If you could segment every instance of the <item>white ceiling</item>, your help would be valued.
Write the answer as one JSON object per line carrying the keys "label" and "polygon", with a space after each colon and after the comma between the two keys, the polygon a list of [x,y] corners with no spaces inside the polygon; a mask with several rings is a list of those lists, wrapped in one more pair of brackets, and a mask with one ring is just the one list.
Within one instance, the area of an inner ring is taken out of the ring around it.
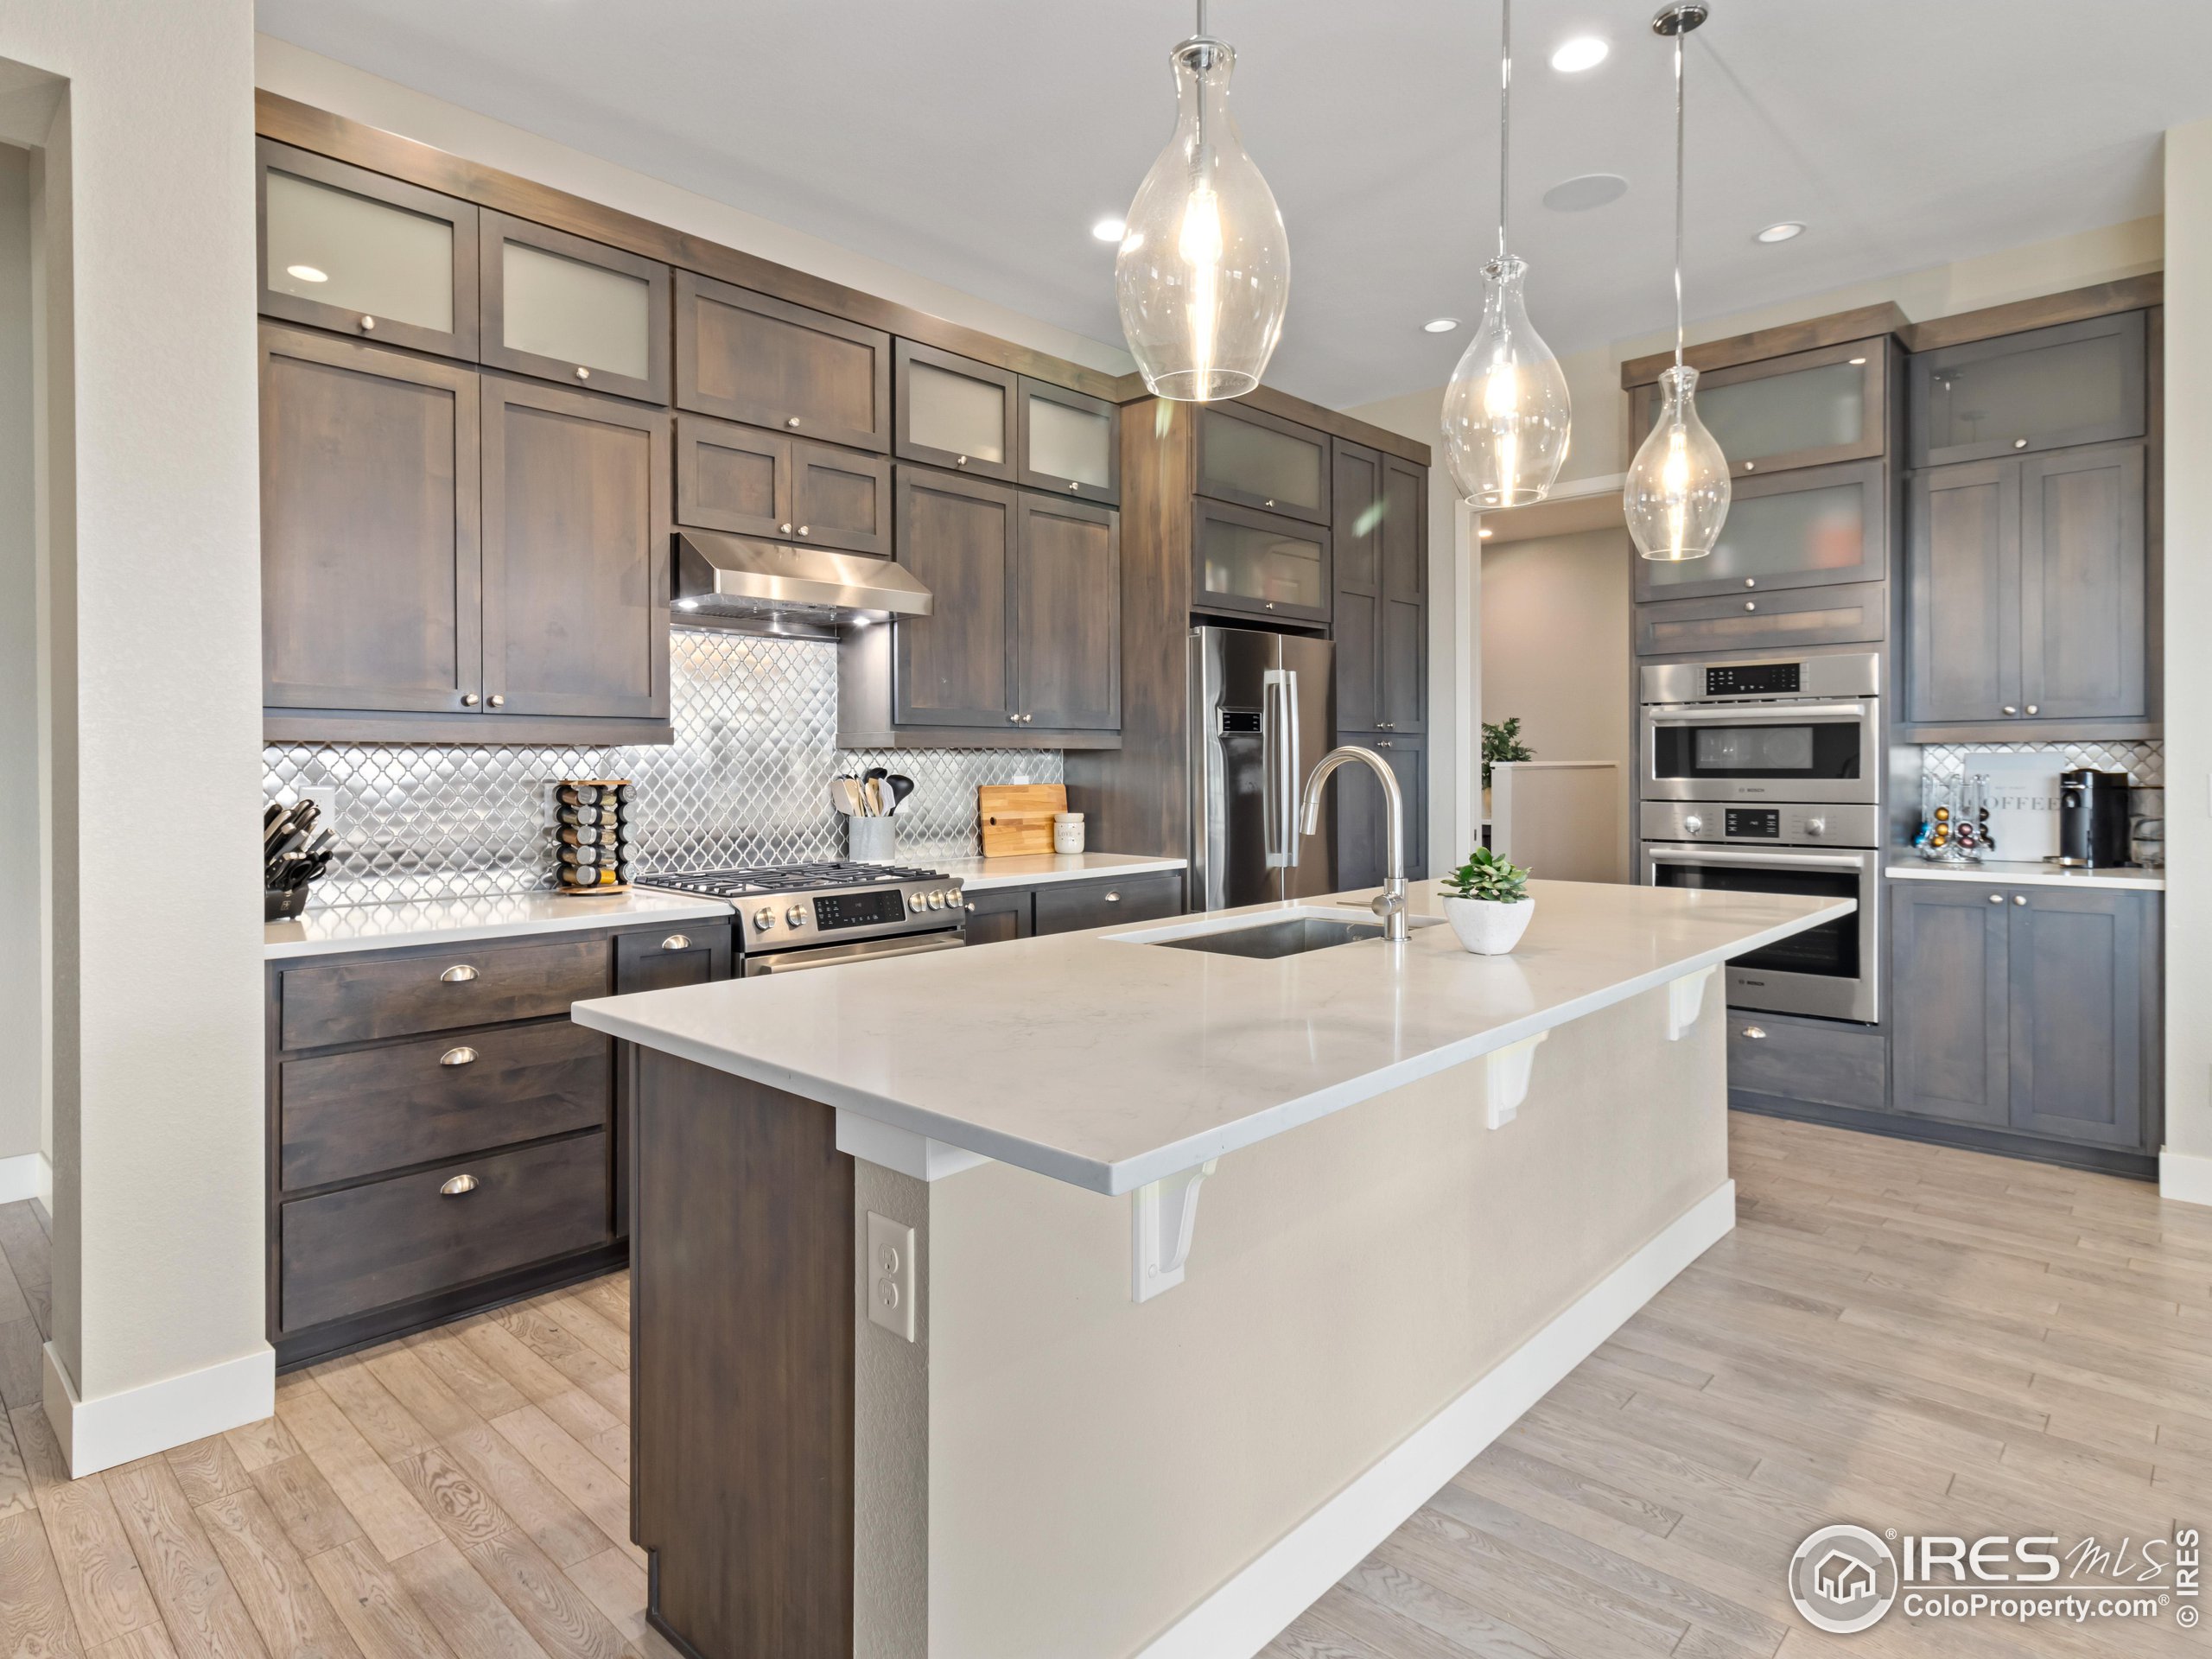
{"label": "white ceiling", "polygon": [[[1093,220],[1122,211],[1173,124],[1168,49],[1191,29],[1190,5],[1141,0],[258,0],[261,29],[298,45],[1101,340],[1118,342],[1109,246],[1089,237]],[[1690,41],[1688,308],[1695,320],[2157,213],[2162,130],[2212,112],[2212,3],[2183,0],[1715,0],[1713,20]],[[1247,143],[1281,201],[1294,248],[1292,306],[1270,383],[1339,407],[1442,382],[1466,336],[1422,334],[1422,320],[1478,309],[1478,265],[1496,238],[1496,0],[1212,0],[1211,29],[1238,48],[1235,105]],[[1657,0],[1522,0],[1514,137],[1515,251],[1529,260],[1532,317],[1560,353],[1664,327],[1670,318],[1671,105],[1669,48],[1646,27]],[[1568,177],[1603,170],[1629,180],[1620,200],[1572,215],[1542,208],[1541,194]],[[1545,61],[1557,41],[1593,31],[1615,48],[1596,70],[1563,78]],[[1762,247],[1752,232],[1784,218],[1809,225],[1796,241]]]}

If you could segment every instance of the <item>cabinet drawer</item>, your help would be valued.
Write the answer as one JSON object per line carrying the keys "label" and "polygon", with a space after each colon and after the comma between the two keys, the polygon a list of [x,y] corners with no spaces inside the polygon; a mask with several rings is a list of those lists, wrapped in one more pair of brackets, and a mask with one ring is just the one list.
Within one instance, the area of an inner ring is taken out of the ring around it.
{"label": "cabinet drawer", "polygon": [[611,1039],[564,1020],[473,1033],[464,1040],[432,1038],[340,1054],[285,1061],[280,1065],[281,1169],[284,1187],[298,1190],[606,1124],[612,1082]]}
{"label": "cabinet drawer", "polygon": [[1887,1057],[1885,1039],[1879,1028],[1733,1010],[1728,1012],[1728,1085],[1730,1090],[1796,1101],[1876,1110],[1885,1109],[1887,1095]]}
{"label": "cabinet drawer", "polygon": [[369,957],[336,964],[288,969],[281,974],[282,1045],[286,1049],[308,1048],[565,1014],[574,1001],[609,994],[610,950],[607,939],[519,944],[461,944],[433,954]]}
{"label": "cabinet drawer", "polygon": [[[280,1213],[283,1328],[290,1332],[441,1291],[610,1241],[607,1135],[601,1131],[554,1143],[472,1159],[285,1205]],[[448,1196],[442,1186],[462,1175],[474,1178],[474,1189]]]}
{"label": "cabinet drawer", "polygon": [[1043,936],[1166,918],[1180,914],[1184,909],[1182,874],[1175,872],[1155,872],[1119,880],[1047,885],[1035,890],[1034,934]]}
{"label": "cabinet drawer", "polygon": [[1837,586],[1745,599],[1728,597],[1673,600],[1637,606],[1635,626],[1637,655],[1649,657],[1682,653],[1751,650],[1880,640],[1886,632],[1886,584],[1869,583]]}
{"label": "cabinet drawer", "polygon": [[728,923],[690,921],[616,937],[615,991],[620,995],[709,982],[730,976],[732,966],[732,932]]}

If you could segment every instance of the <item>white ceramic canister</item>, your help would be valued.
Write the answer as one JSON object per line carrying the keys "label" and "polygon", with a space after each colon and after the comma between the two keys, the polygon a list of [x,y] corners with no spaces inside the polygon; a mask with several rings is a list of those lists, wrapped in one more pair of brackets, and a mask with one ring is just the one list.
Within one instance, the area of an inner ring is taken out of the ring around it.
{"label": "white ceramic canister", "polygon": [[1053,829],[1053,842],[1055,854],[1080,854],[1084,850],[1085,838],[1084,814],[1077,812],[1062,812],[1054,814]]}

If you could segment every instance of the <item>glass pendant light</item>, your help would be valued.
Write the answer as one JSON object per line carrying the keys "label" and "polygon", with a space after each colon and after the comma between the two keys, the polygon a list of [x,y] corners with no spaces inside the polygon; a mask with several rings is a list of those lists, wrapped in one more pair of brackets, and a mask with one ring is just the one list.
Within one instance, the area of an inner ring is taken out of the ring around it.
{"label": "glass pendant light", "polygon": [[1527,264],[1507,251],[1507,195],[1511,67],[1510,0],[1503,0],[1502,44],[1498,256],[1484,268],[1485,290],[1481,323],[1454,371],[1443,401],[1442,422],[1450,472],[1463,499],[1478,507],[1503,508],[1540,502],[1548,494],[1567,451],[1572,411],[1566,379],[1556,358],[1528,319],[1522,289]]}
{"label": "glass pendant light", "polygon": [[1684,364],[1682,290],[1684,117],[1682,37],[1706,21],[1710,10],[1700,0],[1684,0],[1664,9],[1651,22],[1654,32],[1674,40],[1676,101],[1676,202],[1674,276],[1677,331],[1674,365],[1659,378],[1663,403],[1656,424],[1640,448],[1627,474],[1623,499],[1627,525],[1642,556],[1654,561],[1681,561],[1709,556],[1726,519],[1732,495],[1728,462],[1694,410],[1695,371]]}
{"label": "glass pendant light", "polygon": [[1281,334],[1290,278],[1287,235],[1271,190],[1245,149],[1228,106],[1235,51],[1206,32],[1206,0],[1198,0],[1198,30],[1170,54],[1178,85],[1179,117],[1174,134],[1142,181],[1128,214],[1116,266],[1116,298],[1127,343],[1150,391],[1164,399],[1202,402],[1238,397],[1257,386]]}

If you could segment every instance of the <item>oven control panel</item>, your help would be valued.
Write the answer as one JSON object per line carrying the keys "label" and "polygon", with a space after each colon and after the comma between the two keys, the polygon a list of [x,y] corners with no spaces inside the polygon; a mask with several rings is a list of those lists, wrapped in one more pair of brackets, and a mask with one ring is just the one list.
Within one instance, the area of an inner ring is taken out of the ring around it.
{"label": "oven control panel", "polygon": [[1647,800],[1641,805],[1640,838],[1648,841],[1807,847],[1873,848],[1881,845],[1881,809],[1870,804],[1811,804],[1758,807],[1729,806],[1719,804]]}
{"label": "oven control panel", "polygon": [[812,908],[815,925],[823,931],[901,921],[907,913],[903,895],[898,888],[879,888],[851,892],[824,893],[815,899]]}
{"label": "oven control panel", "polygon": [[1802,690],[1802,664],[1795,661],[1707,665],[1705,671],[1705,696],[1711,697],[1792,696]]}

